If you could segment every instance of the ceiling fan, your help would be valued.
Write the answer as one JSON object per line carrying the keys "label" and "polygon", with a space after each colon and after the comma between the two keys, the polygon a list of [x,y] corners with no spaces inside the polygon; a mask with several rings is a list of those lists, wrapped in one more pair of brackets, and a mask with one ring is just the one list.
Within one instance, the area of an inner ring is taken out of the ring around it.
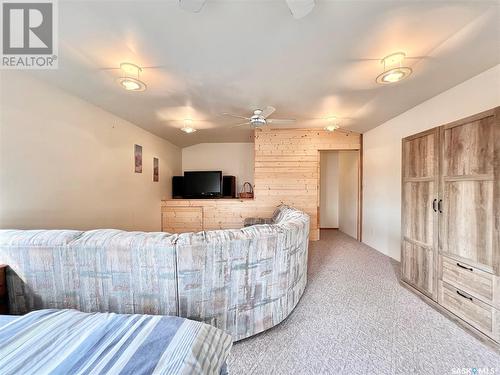
{"label": "ceiling fan", "polygon": [[222,113],[222,115],[229,116],[241,119],[244,119],[248,121],[238,124],[237,124],[232,127],[237,127],[247,125],[251,125],[251,127],[256,128],[264,126],[267,124],[274,124],[278,125],[283,124],[287,124],[295,122],[295,119],[272,119],[268,117],[275,112],[275,108],[271,106],[267,106],[264,110],[258,109],[254,110],[252,117],[246,117],[229,113]]}
{"label": "ceiling fan", "polygon": [[[285,0],[289,8],[292,15],[295,19],[299,19],[304,17],[311,12],[315,5],[315,0]],[[179,4],[182,9],[187,11],[196,13],[201,11],[207,0],[178,0]]]}

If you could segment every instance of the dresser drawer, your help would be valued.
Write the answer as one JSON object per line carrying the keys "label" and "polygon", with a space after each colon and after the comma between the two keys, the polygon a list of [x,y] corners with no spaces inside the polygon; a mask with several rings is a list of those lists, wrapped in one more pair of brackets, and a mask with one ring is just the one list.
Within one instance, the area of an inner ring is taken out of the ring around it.
{"label": "dresser drawer", "polygon": [[494,326],[494,317],[497,311],[491,306],[473,297],[469,294],[447,283],[440,281],[439,286],[438,300],[441,305],[465,321],[485,334],[496,339],[497,334],[496,329]]}
{"label": "dresser drawer", "polygon": [[203,230],[203,207],[179,206],[174,207],[162,207],[162,231],[171,233],[194,232],[198,232]]}
{"label": "dresser drawer", "polygon": [[493,300],[493,291],[494,275],[478,269],[462,262],[454,260],[445,256],[441,256],[441,262],[442,272],[441,276],[443,281],[456,287],[472,295],[481,299],[485,302],[492,304]]}

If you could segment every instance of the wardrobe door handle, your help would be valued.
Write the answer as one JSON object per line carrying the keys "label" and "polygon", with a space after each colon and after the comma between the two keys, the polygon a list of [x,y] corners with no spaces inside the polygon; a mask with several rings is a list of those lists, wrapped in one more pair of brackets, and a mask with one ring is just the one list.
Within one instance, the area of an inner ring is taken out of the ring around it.
{"label": "wardrobe door handle", "polygon": [[456,290],[457,294],[464,298],[469,300],[472,301],[473,301],[473,298],[466,295],[457,290],[457,292]]}
{"label": "wardrobe door handle", "polygon": [[442,199],[439,199],[438,204],[438,209],[439,213],[442,213]]}
{"label": "wardrobe door handle", "polygon": [[457,262],[456,265],[459,267],[470,271],[473,272],[473,268],[467,267]]}
{"label": "wardrobe door handle", "polygon": [[436,212],[437,212],[436,206],[437,200],[438,199],[434,199],[432,203],[432,207],[435,213]]}

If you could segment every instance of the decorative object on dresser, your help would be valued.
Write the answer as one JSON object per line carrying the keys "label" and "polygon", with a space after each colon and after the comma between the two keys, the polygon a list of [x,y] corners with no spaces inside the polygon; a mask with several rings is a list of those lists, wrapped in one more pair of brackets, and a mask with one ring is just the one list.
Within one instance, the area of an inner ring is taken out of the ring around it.
{"label": "decorative object on dresser", "polygon": [[6,280],[7,265],[3,264],[0,264],[0,315],[3,315],[8,314],[9,310],[8,305],[8,294]]}
{"label": "decorative object on dresser", "polygon": [[[253,187],[252,186],[249,182],[245,182],[242,186],[241,192],[239,193],[239,197],[245,199],[249,199],[254,197]],[[247,192],[247,188],[248,186],[248,190]]]}
{"label": "decorative object on dresser", "polygon": [[500,107],[405,138],[402,143],[402,281],[407,284],[457,317],[476,333],[483,334],[500,344],[500,216]]}

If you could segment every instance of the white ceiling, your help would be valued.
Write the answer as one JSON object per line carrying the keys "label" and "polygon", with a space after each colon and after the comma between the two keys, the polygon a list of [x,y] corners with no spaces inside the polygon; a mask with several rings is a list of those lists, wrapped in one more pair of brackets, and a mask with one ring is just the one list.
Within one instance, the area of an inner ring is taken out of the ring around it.
{"label": "white ceiling", "polygon": [[[239,120],[221,116],[222,111],[248,115],[252,109],[271,105],[277,108],[274,117],[297,118],[296,127],[324,127],[326,117],[335,116],[342,118],[340,126],[353,131],[364,132],[407,110],[419,103],[495,65],[500,63],[500,7],[497,1],[316,1],[316,6],[308,16],[299,20],[292,18],[284,0],[252,1],[208,1],[200,13],[189,13],[180,9],[176,1],[59,1],[59,70],[41,71],[34,74],[182,147],[203,142],[239,142],[252,140],[249,128],[230,128]],[[374,81],[382,68],[378,59],[398,50],[414,58],[407,61],[415,73],[406,80],[391,86],[378,86]],[[148,85],[147,91],[140,93],[126,92],[116,84],[117,68],[125,60],[146,67],[141,77]],[[199,131],[190,135],[181,133],[182,119],[190,117]]]}

